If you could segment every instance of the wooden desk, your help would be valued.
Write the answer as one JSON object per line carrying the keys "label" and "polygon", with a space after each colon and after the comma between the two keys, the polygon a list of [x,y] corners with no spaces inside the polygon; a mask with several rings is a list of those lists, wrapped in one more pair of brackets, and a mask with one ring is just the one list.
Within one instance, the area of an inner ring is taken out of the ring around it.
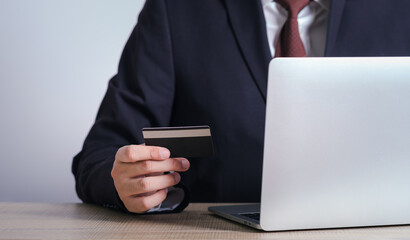
{"label": "wooden desk", "polygon": [[384,239],[410,239],[410,226],[330,230],[302,231],[270,233],[258,231],[217,217],[207,211],[208,204],[191,204],[183,213],[177,214],[149,215],[129,215],[96,206],[84,204],[11,203],[0,203],[0,239],[134,239],[191,239],[195,240],[204,239],[324,239],[361,239]]}

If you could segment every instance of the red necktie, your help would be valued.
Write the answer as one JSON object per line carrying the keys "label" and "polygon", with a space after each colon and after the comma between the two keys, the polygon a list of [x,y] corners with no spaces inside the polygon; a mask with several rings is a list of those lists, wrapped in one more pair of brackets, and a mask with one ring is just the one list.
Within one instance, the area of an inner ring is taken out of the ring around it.
{"label": "red necktie", "polygon": [[297,17],[299,13],[303,8],[309,4],[310,0],[275,0],[288,11],[288,18],[284,25],[280,34],[280,37],[276,47],[276,57],[306,57],[306,52],[299,33],[298,26]]}

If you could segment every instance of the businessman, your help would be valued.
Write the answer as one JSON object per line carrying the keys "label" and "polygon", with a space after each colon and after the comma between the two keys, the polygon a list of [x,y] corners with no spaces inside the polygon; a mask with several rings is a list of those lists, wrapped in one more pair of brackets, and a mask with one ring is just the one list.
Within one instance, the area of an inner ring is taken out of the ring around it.
{"label": "businessman", "polygon": [[[186,0],[147,0],[137,24],[126,45],[119,64],[118,73],[110,81],[95,122],[86,139],[82,150],[74,159],[72,169],[76,179],[76,191],[83,201],[136,213],[157,212],[177,212],[183,210],[189,202],[256,202],[260,201],[263,142],[268,64],[273,57],[284,56],[401,56],[410,54],[410,0],[276,0],[210,0],[206,1]],[[144,146],[140,129],[152,126],[187,126],[208,124],[212,129],[215,157],[194,159],[172,158],[166,148]]]}

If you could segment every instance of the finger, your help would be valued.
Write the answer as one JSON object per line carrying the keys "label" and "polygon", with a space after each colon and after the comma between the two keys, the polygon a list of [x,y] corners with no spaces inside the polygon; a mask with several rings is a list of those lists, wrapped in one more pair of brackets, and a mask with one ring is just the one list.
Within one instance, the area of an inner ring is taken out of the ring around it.
{"label": "finger", "polygon": [[136,163],[131,166],[128,166],[126,174],[130,177],[134,177],[156,173],[175,171],[183,172],[188,170],[190,166],[190,164],[188,160],[184,158],[171,158],[161,161],[154,161],[148,160],[144,161],[140,161]]}
{"label": "finger", "polygon": [[130,212],[139,213],[143,213],[158,205],[164,201],[166,199],[168,190],[167,188],[158,191],[150,195],[137,197],[130,197],[123,203]]}
{"label": "finger", "polygon": [[146,160],[164,160],[169,158],[170,157],[170,153],[168,149],[161,147],[152,146],[136,145],[128,145],[123,147],[122,147],[117,151],[115,159],[118,161],[126,163],[132,162],[136,162]]}
{"label": "finger", "polygon": [[130,179],[124,183],[121,187],[124,193],[128,196],[133,196],[144,193],[155,191],[173,186],[179,183],[181,177],[178,173],[174,172],[169,174],[157,176],[143,177],[132,179]]}

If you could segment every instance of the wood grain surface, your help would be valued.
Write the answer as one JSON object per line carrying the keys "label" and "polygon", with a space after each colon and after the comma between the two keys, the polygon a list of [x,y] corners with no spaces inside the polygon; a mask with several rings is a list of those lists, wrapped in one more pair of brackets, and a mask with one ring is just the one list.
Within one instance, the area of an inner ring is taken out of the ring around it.
{"label": "wood grain surface", "polygon": [[207,211],[208,206],[216,204],[191,204],[183,213],[175,214],[135,215],[118,212],[94,205],[69,203],[65,204],[33,203],[0,203],[0,239],[126,239],[191,239],[195,240],[204,239],[300,239],[308,240],[313,239],[356,239],[370,239],[374,240],[381,239],[410,239],[410,226],[403,226],[368,228],[301,231],[279,232],[263,232],[223,219],[212,214]]}

